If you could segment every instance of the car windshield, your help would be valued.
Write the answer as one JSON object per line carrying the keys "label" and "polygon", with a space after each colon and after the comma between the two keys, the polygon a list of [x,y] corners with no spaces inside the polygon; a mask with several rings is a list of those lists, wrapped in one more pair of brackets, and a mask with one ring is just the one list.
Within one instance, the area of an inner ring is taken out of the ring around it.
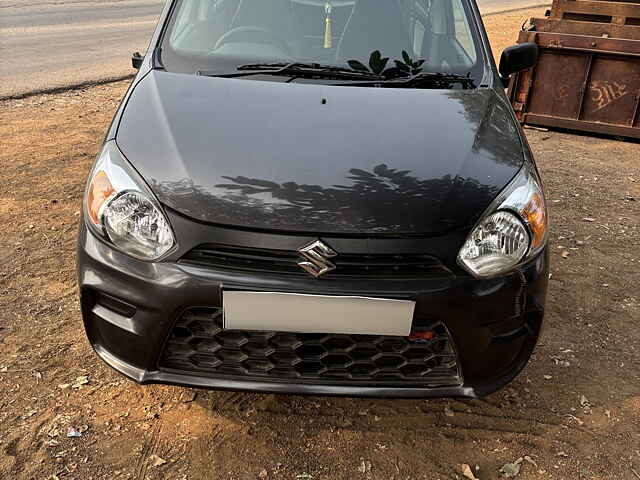
{"label": "car windshield", "polygon": [[[162,39],[160,60],[166,71],[183,73],[231,76],[235,73],[252,70],[256,72],[236,76],[244,80],[269,79],[284,81],[291,76],[291,66],[304,69],[303,81],[335,83],[336,79],[344,83],[363,81],[345,72],[351,71],[370,74],[368,78],[397,79],[402,77],[433,73],[471,78],[475,82],[458,82],[465,87],[479,83],[483,72],[483,60],[480,42],[467,0],[177,0]],[[410,87],[424,82],[393,82],[394,85]],[[434,88],[442,88],[443,82],[434,82]]]}

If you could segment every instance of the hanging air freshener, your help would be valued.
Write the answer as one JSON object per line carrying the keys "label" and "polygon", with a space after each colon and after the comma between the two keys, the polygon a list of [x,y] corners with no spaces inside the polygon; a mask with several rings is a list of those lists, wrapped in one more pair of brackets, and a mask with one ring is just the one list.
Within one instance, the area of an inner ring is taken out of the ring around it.
{"label": "hanging air freshener", "polygon": [[331,18],[331,14],[332,8],[331,4],[328,0],[325,4],[325,15],[326,13],[325,24],[324,47],[326,49],[332,48],[332,35]]}

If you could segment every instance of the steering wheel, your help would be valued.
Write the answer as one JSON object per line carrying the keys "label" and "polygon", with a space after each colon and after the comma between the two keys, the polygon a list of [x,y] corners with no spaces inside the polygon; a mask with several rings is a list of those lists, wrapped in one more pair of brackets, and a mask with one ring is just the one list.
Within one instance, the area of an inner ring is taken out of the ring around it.
{"label": "steering wheel", "polygon": [[231,29],[218,39],[213,48],[214,51],[227,43],[231,43],[231,38],[245,34],[252,33],[260,33],[266,36],[269,42],[278,46],[289,56],[292,57],[293,53],[289,45],[280,37],[274,32],[265,28],[256,26],[242,26]]}

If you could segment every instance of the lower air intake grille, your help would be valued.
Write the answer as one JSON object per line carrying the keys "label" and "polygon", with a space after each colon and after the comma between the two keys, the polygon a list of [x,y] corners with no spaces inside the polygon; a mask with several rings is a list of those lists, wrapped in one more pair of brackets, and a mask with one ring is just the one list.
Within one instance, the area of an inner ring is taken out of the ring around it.
{"label": "lower air intake grille", "polygon": [[187,311],[178,321],[171,333],[161,359],[160,368],[213,376],[272,381],[290,381],[302,383],[387,385],[432,387],[461,385],[462,381],[451,339],[444,324],[437,322],[426,328],[434,333],[430,340],[410,340],[404,337],[365,335],[328,334],[222,330],[222,310],[201,308]]}

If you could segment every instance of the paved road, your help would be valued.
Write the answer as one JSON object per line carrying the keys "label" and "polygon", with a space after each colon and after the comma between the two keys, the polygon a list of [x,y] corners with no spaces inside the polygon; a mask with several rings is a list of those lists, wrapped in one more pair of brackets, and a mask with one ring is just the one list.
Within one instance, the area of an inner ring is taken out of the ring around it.
{"label": "paved road", "polygon": [[[552,0],[476,0],[483,14],[490,14],[525,8],[549,5],[552,3]],[[542,9],[541,15],[545,12]]]}
{"label": "paved road", "polygon": [[[37,90],[47,89],[126,75],[133,72],[130,66],[130,56],[133,51],[144,51],[164,1],[158,0],[0,0],[0,98]],[[478,0],[483,12],[488,13],[540,4],[542,0]]]}
{"label": "paved road", "polygon": [[34,90],[45,89],[124,75],[131,73],[130,54],[136,50],[144,51],[165,1],[156,0],[0,0],[0,84],[0,98]]}

